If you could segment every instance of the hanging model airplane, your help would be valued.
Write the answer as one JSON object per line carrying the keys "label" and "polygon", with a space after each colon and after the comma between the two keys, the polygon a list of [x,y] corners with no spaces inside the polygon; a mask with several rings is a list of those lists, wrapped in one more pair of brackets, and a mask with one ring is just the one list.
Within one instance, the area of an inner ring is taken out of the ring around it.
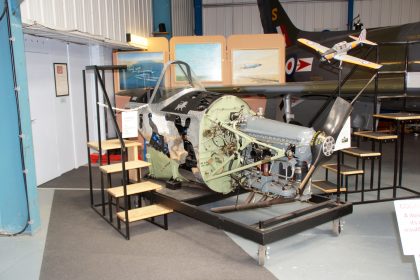
{"label": "hanging model airplane", "polygon": [[361,31],[359,38],[351,35],[349,37],[355,41],[349,42],[343,41],[335,44],[333,47],[329,48],[317,43],[307,39],[301,38],[298,39],[299,42],[317,51],[321,56],[321,61],[330,61],[332,58],[341,62],[346,62],[374,69],[378,69],[382,67],[382,65],[352,56],[347,54],[349,50],[353,49],[362,44],[366,44],[376,46],[377,44],[366,39],[366,28]]}
{"label": "hanging model airplane", "polygon": [[[203,183],[216,192],[225,194],[241,188],[264,195],[264,201],[254,203],[246,202],[242,209],[252,208],[296,200],[307,200],[311,196],[309,179],[317,166],[329,158],[333,153],[338,135],[352,110],[351,104],[340,98],[336,100],[324,125],[318,132],[311,128],[284,123],[264,118],[261,113],[254,113],[245,101],[235,96],[209,92],[197,81],[186,63],[179,61],[167,63],[151,96],[147,98],[147,103],[135,105],[139,113],[139,133],[148,141],[147,152],[147,160],[151,162],[150,175],[158,179],[177,181],[189,181]],[[185,86],[177,89],[168,89],[164,87],[165,74],[169,74],[169,69],[176,72],[178,77],[184,76]]]}

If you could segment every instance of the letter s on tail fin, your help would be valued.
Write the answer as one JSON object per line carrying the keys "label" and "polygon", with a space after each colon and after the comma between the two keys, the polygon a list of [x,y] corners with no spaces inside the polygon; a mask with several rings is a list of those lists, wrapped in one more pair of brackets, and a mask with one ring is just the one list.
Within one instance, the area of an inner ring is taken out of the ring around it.
{"label": "letter s on tail fin", "polygon": [[296,43],[300,30],[296,28],[288,16],[286,12],[278,0],[257,0],[261,21],[263,27],[264,33],[282,33],[285,37],[287,47]]}

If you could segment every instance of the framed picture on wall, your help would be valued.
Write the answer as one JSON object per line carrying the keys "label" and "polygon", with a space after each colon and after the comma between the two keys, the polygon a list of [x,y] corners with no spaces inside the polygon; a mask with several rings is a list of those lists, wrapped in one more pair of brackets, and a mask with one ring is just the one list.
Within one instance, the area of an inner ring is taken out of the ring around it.
{"label": "framed picture on wall", "polygon": [[69,96],[69,91],[68,72],[67,63],[54,63],[53,65],[54,69],[54,73],[55,87],[56,97]]}
{"label": "framed picture on wall", "polygon": [[[222,43],[177,43],[175,46],[175,59],[188,63],[196,77],[202,82],[222,82]],[[179,69],[175,73],[175,82],[185,82],[182,80],[184,76],[177,72]]]}
{"label": "framed picture on wall", "polygon": [[158,80],[163,69],[164,63],[164,52],[154,52],[134,51],[129,52],[118,52],[114,54],[114,64],[123,65],[127,65],[127,69],[119,71],[115,81],[117,91],[139,88],[155,87]]}
{"label": "framed picture on wall", "polygon": [[279,49],[234,49],[232,52],[232,84],[235,85],[258,84],[278,84],[279,82],[280,71],[279,56]]}

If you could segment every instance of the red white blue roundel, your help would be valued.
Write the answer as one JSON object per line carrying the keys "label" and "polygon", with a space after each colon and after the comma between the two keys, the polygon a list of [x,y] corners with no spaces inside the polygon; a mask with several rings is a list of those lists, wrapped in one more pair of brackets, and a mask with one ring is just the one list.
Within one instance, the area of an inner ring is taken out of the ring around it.
{"label": "red white blue roundel", "polygon": [[285,71],[287,75],[291,75],[295,72],[296,66],[296,58],[293,56],[292,56],[286,61],[285,66]]}

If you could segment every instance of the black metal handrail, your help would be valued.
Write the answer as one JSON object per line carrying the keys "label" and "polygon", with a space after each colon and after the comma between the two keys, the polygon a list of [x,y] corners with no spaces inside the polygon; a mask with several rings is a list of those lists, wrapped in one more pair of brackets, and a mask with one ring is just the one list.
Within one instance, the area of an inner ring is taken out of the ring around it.
{"label": "black metal handrail", "polygon": [[[124,197],[125,225],[126,232],[125,237],[129,240],[129,222],[128,215],[129,205],[127,193],[127,185],[128,181],[126,169],[126,148],[123,137],[118,125],[115,113],[112,108],[112,104],[108,95],[103,78],[105,77],[105,70],[115,70],[126,69],[126,65],[122,66],[118,65],[114,66],[100,66],[95,65],[91,66],[87,66],[86,70],[94,70],[95,76],[95,91],[96,105],[97,125],[99,157],[99,165],[102,165],[102,148],[101,123],[99,101],[99,95],[98,82],[101,88],[103,98],[106,106],[105,112],[110,111],[112,123],[117,137],[121,146],[122,181]],[[89,142],[89,128],[87,114],[87,102],[85,69],[83,71],[83,76],[85,104],[86,124],[87,141]],[[89,146],[88,148],[90,195],[91,207],[95,207],[93,199],[93,188],[91,166],[91,162],[89,154]],[[103,175],[101,176],[102,216],[105,216],[105,201]],[[107,127],[109,122],[104,122]],[[102,77],[99,71],[102,70]],[[107,114],[105,114],[105,118],[107,118]],[[108,132],[108,128],[106,128],[106,132]]]}
{"label": "black metal handrail", "polygon": [[[404,52],[404,70],[398,70],[378,71],[378,74],[375,80],[374,101],[374,114],[377,113],[378,92],[379,90],[379,75],[403,75],[403,93],[404,97],[403,102],[403,111],[407,110],[406,109],[407,104],[407,77],[409,61],[409,46],[417,44],[420,44],[420,39],[415,41],[404,41],[386,42],[378,43],[376,55],[376,62],[379,63],[380,57],[379,50],[380,52],[380,47],[385,46],[394,46],[405,45]],[[376,131],[377,123],[378,119],[374,119],[374,131]]]}

